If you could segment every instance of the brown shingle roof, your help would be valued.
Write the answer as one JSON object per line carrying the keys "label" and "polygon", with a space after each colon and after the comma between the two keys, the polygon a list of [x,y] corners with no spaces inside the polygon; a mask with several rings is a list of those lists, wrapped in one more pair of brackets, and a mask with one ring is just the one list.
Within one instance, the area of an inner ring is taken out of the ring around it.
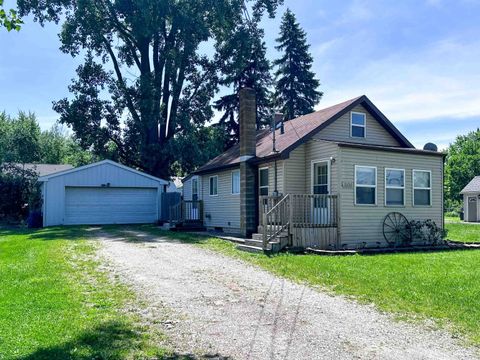
{"label": "brown shingle roof", "polygon": [[[333,121],[358,104],[362,104],[366,106],[383,126],[405,147],[413,147],[408,141],[385,117],[370,101],[365,95],[363,95],[315,112],[295,118],[284,123],[284,134],[280,134],[280,129],[276,129],[276,147],[277,153],[273,153],[273,148],[272,144],[273,136],[271,131],[267,129],[258,132],[256,136],[256,154],[257,160],[261,160],[271,156],[287,153],[300,144],[308,139],[319,130]],[[240,162],[239,145],[237,144],[199,168],[193,174],[203,173],[236,165]]]}

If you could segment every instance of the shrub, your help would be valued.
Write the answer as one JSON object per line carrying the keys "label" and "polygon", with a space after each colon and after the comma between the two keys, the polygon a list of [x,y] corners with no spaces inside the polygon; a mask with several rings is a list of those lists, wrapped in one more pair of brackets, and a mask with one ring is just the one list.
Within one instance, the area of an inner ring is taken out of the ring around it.
{"label": "shrub", "polygon": [[422,221],[411,220],[409,224],[412,232],[412,240],[415,242],[422,242],[426,245],[436,245],[443,244],[443,239],[447,236],[447,231],[438,227],[436,223],[430,219]]}
{"label": "shrub", "polygon": [[12,164],[2,164],[0,167],[0,221],[18,221],[27,219],[28,211],[39,210],[41,206],[41,198],[39,186],[37,184],[37,175],[34,171],[22,169],[20,165]]}

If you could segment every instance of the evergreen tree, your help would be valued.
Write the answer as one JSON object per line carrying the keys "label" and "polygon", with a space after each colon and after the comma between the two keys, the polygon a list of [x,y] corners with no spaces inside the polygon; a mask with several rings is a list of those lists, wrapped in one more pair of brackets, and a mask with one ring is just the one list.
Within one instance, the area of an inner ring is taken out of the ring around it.
{"label": "evergreen tree", "polygon": [[238,142],[239,136],[239,126],[238,122],[239,106],[238,91],[244,87],[252,87],[256,93],[257,115],[257,129],[263,128],[270,123],[271,96],[269,88],[272,84],[271,67],[269,62],[266,58],[266,47],[263,39],[264,31],[258,28],[255,23],[245,20],[242,26],[238,27],[233,36],[220,43],[217,49],[220,57],[227,60],[220,62],[220,69],[224,75],[220,82],[221,85],[227,86],[233,91],[215,102],[215,108],[224,113],[217,126],[225,130],[225,139],[224,148],[228,148]]}
{"label": "evergreen tree", "polygon": [[315,73],[311,70],[313,59],[309,51],[309,46],[306,41],[306,34],[297,21],[295,16],[288,8],[282,18],[280,29],[280,36],[276,40],[279,44],[275,48],[283,53],[282,57],[274,61],[274,65],[279,66],[275,73],[276,81],[276,90],[274,96],[276,107],[285,114],[285,119],[289,120],[294,118],[314,111],[314,107],[321,99],[323,93],[317,90],[320,84],[319,80],[315,78]]}

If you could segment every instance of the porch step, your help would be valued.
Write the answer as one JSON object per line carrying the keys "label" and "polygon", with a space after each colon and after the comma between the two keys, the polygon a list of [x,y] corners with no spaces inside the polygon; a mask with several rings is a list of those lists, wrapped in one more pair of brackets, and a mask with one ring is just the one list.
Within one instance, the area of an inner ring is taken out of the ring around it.
{"label": "porch step", "polygon": [[253,234],[252,235],[252,239],[257,240],[258,240],[262,241],[263,239],[263,234],[261,233],[255,233]]}
{"label": "porch step", "polygon": [[245,245],[254,246],[262,247],[263,245],[263,239],[257,239],[254,238],[250,239],[245,239]]}
{"label": "porch step", "polygon": [[262,247],[257,246],[245,245],[237,245],[237,249],[243,251],[253,253],[262,253],[264,252],[262,248]]}
{"label": "porch step", "polygon": [[[263,242],[258,240],[248,239],[246,239],[245,244],[237,245],[237,249],[242,251],[260,253],[264,252],[263,247]],[[267,244],[267,248],[266,251],[269,252],[274,253],[278,253],[282,248],[281,243],[278,241],[272,241]]]}

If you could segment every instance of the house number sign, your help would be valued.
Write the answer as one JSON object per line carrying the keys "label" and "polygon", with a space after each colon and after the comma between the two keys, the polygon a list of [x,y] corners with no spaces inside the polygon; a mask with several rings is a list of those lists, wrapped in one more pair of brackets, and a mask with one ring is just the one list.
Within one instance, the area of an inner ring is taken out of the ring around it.
{"label": "house number sign", "polygon": [[352,189],[353,187],[353,182],[349,181],[342,181],[341,183],[341,187],[345,189]]}

